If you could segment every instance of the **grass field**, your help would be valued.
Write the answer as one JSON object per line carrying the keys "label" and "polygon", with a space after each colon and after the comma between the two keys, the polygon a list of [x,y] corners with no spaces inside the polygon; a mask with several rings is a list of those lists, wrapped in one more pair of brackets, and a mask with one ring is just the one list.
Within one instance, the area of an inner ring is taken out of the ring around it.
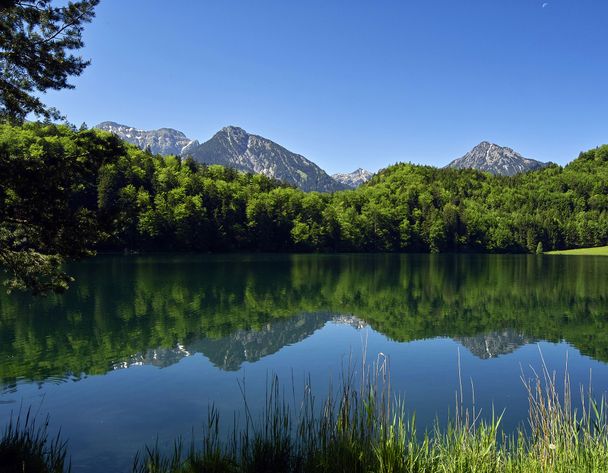
{"label": "grass field", "polygon": [[545,254],[562,255],[597,255],[608,256],[608,246],[603,246],[605,247],[587,248],[575,249],[571,250],[567,250],[551,251]]}

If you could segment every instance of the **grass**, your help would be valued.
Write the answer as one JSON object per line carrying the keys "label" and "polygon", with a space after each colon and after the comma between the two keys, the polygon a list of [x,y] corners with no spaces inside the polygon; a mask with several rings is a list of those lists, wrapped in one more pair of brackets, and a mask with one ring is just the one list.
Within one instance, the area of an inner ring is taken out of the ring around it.
{"label": "grass", "polygon": [[584,248],[569,250],[560,250],[547,252],[544,254],[561,255],[597,255],[608,256],[608,245],[603,247],[588,248]]}
{"label": "grass", "polygon": [[61,441],[59,433],[56,437],[50,438],[48,432],[48,418],[38,426],[35,419],[29,409],[24,415],[20,412],[15,419],[12,415],[0,441],[0,472],[5,473],[66,473],[71,470],[67,456],[66,444]]}
{"label": "grass", "polygon": [[[608,472],[608,417],[604,400],[596,402],[591,390],[581,391],[581,403],[574,407],[568,375],[560,382],[545,368],[529,380],[522,375],[522,381],[529,398],[529,418],[514,435],[506,436],[500,429],[502,415],[493,415],[489,421],[483,421],[475,408],[465,409],[461,387],[456,396],[456,410],[452,421],[443,430],[437,423],[434,429],[421,435],[416,432],[415,418],[406,416],[402,402],[391,392],[389,371],[385,359],[381,358],[369,370],[362,366],[359,382],[351,369],[342,379],[337,390],[331,388],[327,397],[318,405],[308,383],[301,403],[288,402],[275,376],[270,382],[264,410],[259,418],[254,419],[244,395],[245,425],[236,423],[227,437],[220,432],[220,418],[217,410],[210,407],[202,443],[191,442],[187,449],[179,439],[171,452],[165,452],[156,445],[139,452],[134,459],[133,473],[283,473],[323,473],[327,472],[378,473],[418,472],[435,473],[553,473]],[[30,420],[29,411],[26,417],[10,423],[0,442],[0,471],[12,473],[66,473],[66,447],[57,437],[49,442],[46,422],[39,428]]]}
{"label": "grass", "polygon": [[218,411],[210,409],[204,441],[198,447],[193,443],[185,450],[181,441],[177,442],[171,455],[164,457],[156,446],[137,456],[133,469],[133,473],[274,472],[324,472],[385,473],[411,472],[446,473],[469,473],[608,472],[608,424],[604,400],[595,402],[591,391],[581,392],[581,402],[576,410],[573,406],[568,375],[563,379],[563,389],[558,390],[555,375],[550,375],[546,367],[530,381],[522,379],[529,398],[529,422],[510,437],[500,431],[502,415],[493,415],[491,421],[483,422],[475,409],[463,409],[462,388],[457,396],[456,414],[445,430],[437,427],[423,435],[417,435],[414,418],[405,416],[402,402],[392,396],[386,364],[382,363],[362,380],[358,389],[353,388],[353,377],[344,379],[337,394],[331,394],[317,407],[309,388],[297,410],[290,407],[279,394],[278,381],[272,382],[264,413],[255,423],[249,414],[244,426],[235,426],[229,440],[220,441]]}

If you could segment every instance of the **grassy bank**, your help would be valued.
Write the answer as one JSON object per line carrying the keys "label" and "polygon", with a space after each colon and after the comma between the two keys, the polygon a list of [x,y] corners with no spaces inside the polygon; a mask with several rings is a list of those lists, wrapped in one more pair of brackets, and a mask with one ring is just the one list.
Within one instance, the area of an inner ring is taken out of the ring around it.
{"label": "grassy bank", "polygon": [[608,256],[608,245],[603,247],[588,248],[584,248],[569,250],[562,250],[546,252],[545,254],[556,255],[597,255]]}
{"label": "grassy bank", "polygon": [[[390,391],[390,378],[384,362],[355,383],[355,374],[346,376],[340,387],[319,403],[307,388],[302,402],[296,405],[291,393],[286,396],[275,378],[269,387],[265,408],[261,416],[254,420],[245,400],[245,420],[227,436],[220,432],[219,412],[210,408],[203,443],[192,443],[187,447],[179,440],[169,454],[155,446],[135,455],[132,473],[283,472],[385,472],[474,473],[507,472],[531,473],[544,472],[608,472],[608,424],[604,401],[595,403],[591,392],[581,392],[581,403],[574,407],[568,377],[559,383],[546,369],[538,376],[523,383],[529,398],[529,418],[517,433],[507,436],[500,431],[501,415],[494,415],[485,423],[475,408],[465,409],[461,390],[456,395],[455,416],[445,429],[436,428],[422,435],[417,435],[414,418],[405,415],[403,405]],[[45,472],[62,473],[70,470],[65,464],[65,450],[59,440],[48,442],[45,431],[33,428],[26,423],[23,432],[18,434],[14,424],[6,432],[0,444],[0,470],[4,472],[39,473]],[[26,464],[24,459],[29,454],[37,460]],[[7,452],[21,452],[6,458]],[[17,459],[17,464],[10,464],[10,458]]]}

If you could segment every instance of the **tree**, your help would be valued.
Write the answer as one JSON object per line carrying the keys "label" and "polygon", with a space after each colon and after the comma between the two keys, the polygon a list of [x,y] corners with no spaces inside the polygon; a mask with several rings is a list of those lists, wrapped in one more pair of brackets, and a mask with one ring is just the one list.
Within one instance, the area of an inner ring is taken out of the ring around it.
{"label": "tree", "polygon": [[52,6],[52,0],[0,0],[0,118],[8,119],[14,122],[22,122],[30,112],[49,120],[61,118],[59,111],[44,104],[37,95],[48,90],[57,90],[74,87],[68,81],[69,77],[80,75],[90,62],[70,53],[83,47],[82,34],[84,24],[91,21],[94,16],[94,8],[100,0],[84,0],[68,3],[62,6]]}
{"label": "tree", "polygon": [[108,161],[117,159],[127,151],[122,142],[114,136],[93,131],[75,132],[66,126],[45,125],[34,123],[28,123],[20,128],[0,123],[0,267],[8,271],[9,278],[6,282],[8,289],[28,289],[35,293],[65,290],[72,279],[61,269],[61,263],[67,259],[76,259],[91,254],[100,235],[97,198],[99,169]]}
{"label": "tree", "polygon": [[[77,257],[90,253],[92,228],[95,223],[86,204],[75,210],[66,200],[73,196],[67,190],[75,182],[70,179],[86,171],[81,157],[39,141],[28,148],[14,149],[5,140],[0,151],[0,165],[3,169],[0,196],[0,266],[9,272],[8,288],[26,288],[38,293],[65,289],[71,278],[60,269],[64,257]],[[84,24],[92,20],[98,0],[82,0],[54,7],[50,0],[0,0],[0,119],[21,124],[30,113],[49,119],[60,119],[59,111],[44,104],[38,95],[47,91],[74,87],[68,83],[69,76],[79,76],[90,62],[70,53],[83,47],[82,34]],[[63,167],[47,166],[47,162],[60,162]],[[9,136],[13,130],[3,130],[9,139],[25,137]]]}

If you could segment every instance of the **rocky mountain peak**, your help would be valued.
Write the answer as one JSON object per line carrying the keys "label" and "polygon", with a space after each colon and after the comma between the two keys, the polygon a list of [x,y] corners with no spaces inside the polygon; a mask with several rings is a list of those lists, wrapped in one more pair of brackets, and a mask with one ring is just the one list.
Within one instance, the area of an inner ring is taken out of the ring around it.
{"label": "rocky mountain peak", "polygon": [[104,121],[95,126],[95,128],[101,129],[105,129],[107,127],[119,127],[124,126],[112,121]]}
{"label": "rocky mountain peak", "polygon": [[520,173],[544,167],[548,164],[524,157],[511,148],[502,146],[486,141],[482,141],[470,151],[460,158],[454,160],[446,166],[460,169],[469,168],[475,169],[499,175],[506,175],[511,176]]}
{"label": "rocky mountain peak", "polygon": [[229,125],[224,127],[219,131],[225,133],[232,135],[248,135],[248,134],[245,130],[240,127],[232,125]]}
{"label": "rocky mountain peak", "polygon": [[[234,126],[226,126],[216,133],[209,141],[210,142],[214,140],[218,142],[218,144],[226,148],[225,151],[228,151],[232,155],[237,155],[246,152],[248,146],[250,135],[242,128]],[[192,156],[196,158],[195,154]]]}
{"label": "rocky mountain peak", "polygon": [[[187,137],[180,131],[168,128],[146,131],[108,121],[96,125],[97,128],[114,133],[122,139],[144,149],[150,149],[154,154],[190,156],[197,161],[206,164],[219,164],[243,171],[262,174],[278,179],[307,191],[331,192],[346,189],[352,186],[333,180],[324,170],[303,156],[292,152],[267,138],[251,134],[237,126],[226,126],[214,134],[212,138],[202,143]],[[358,180],[367,180],[366,170],[356,170]]]}
{"label": "rocky mountain peak", "polygon": [[156,130],[147,131],[110,121],[105,121],[95,126],[95,128],[110,132],[116,135],[120,138],[143,149],[150,149],[151,153],[164,155],[171,154],[182,154],[182,150],[191,143],[191,140],[181,131],[170,128],[163,128]]}
{"label": "rocky mountain peak", "polygon": [[373,175],[372,173],[362,168],[359,168],[354,171],[350,173],[340,173],[332,175],[333,179],[341,183],[349,188],[355,188],[368,181]]}
{"label": "rocky mountain peak", "polygon": [[196,160],[203,163],[224,165],[248,172],[258,173],[279,179],[307,191],[329,192],[347,188],[334,180],[315,164],[301,155],[294,153],[266,138],[248,133],[240,127],[230,126],[223,128],[209,140],[189,150],[191,156]]}
{"label": "rocky mountain peak", "polygon": [[233,126],[225,126],[217,133],[226,136],[229,140],[233,140],[240,143],[248,141],[250,135],[243,129],[239,127]]}

